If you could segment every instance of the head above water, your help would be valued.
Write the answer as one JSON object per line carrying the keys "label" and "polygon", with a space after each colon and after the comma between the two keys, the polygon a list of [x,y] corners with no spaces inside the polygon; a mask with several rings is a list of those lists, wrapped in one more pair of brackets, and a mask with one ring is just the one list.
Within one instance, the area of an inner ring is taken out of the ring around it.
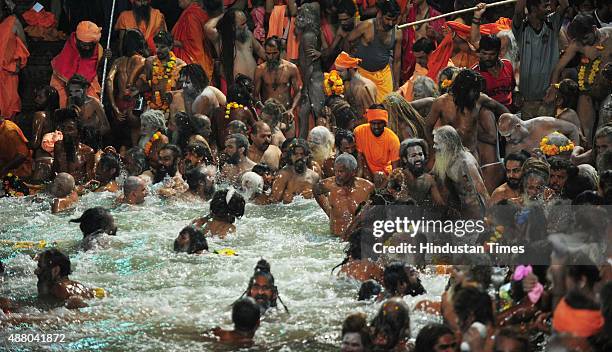
{"label": "head above water", "polygon": [[255,300],[249,296],[238,300],[232,305],[232,320],[237,331],[239,331],[254,334],[259,325],[261,314],[260,308]]}
{"label": "head above water", "polygon": [[189,254],[200,253],[203,251],[208,251],[208,245],[203,231],[195,226],[190,225],[182,229],[177,237],[174,242],[174,251],[179,252],[185,252]]}
{"label": "head above water", "polygon": [[124,194],[125,202],[129,204],[143,204],[147,195],[147,189],[146,184],[144,180],[137,176],[129,176],[126,180],[123,186],[123,190]]}
{"label": "head above water", "polygon": [[241,218],[244,214],[245,206],[245,201],[243,197],[232,189],[225,189],[223,190],[217,190],[213,195],[210,206],[210,213],[217,219],[232,224],[236,221],[237,218]]}
{"label": "head above water", "polygon": [[415,176],[419,176],[424,173],[426,164],[427,164],[429,153],[427,144],[423,139],[411,138],[405,140],[400,143],[400,163],[402,168],[406,168],[412,172]]}
{"label": "head above water", "polygon": [[386,350],[392,350],[401,343],[408,340],[410,336],[410,321],[409,308],[402,298],[390,298],[382,304],[377,314],[370,324],[373,330],[372,333],[373,344],[378,348]]}
{"label": "head above water", "polygon": [[67,278],[72,272],[70,258],[57,249],[53,248],[44,251],[37,255],[38,258],[37,269],[35,269],[35,274],[38,278],[37,287],[39,296],[43,296],[52,295],[52,286],[63,278]]}
{"label": "head above water", "polygon": [[86,210],[79,218],[71,219],[69,222],[78,223],[84,237],[102,232],[111,235],[116,235],[117,227],[114,222],[114,218],[109,211],[102,207],[95,207]]}
{"label": "head above water", "polygon": [[62,198],[66,197],[71,194],[75,187],[75,181],[72,175],[67,173],[59,173],[55,178],[53,182],[50,187],[50,192],[52,196],[58,198]]}
{"label": "head above water", "polygon": [[254,299],[259,307],[261,312],[264,313],[269,307],[277,307],[278,291],[274,281],[274,277],[271,273],[271,265],[264,259],[260,259],[254,268],[254,273],[250,280],[246,291],[246,295]]}

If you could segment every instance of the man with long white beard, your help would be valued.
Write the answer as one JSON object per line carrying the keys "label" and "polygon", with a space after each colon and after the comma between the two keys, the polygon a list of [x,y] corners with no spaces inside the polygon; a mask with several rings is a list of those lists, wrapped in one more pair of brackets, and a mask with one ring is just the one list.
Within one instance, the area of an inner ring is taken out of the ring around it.
{"label": "man with long white beard", "polygon": [[400,147],[400,168],[394,170],[391,179],[396,174],[400,174],[402,181],[402,188],[397,199],[404,200],[411,198],[416,201],[418,205],[432,205],[432,203],[438,205],[444,204],[444,200],[441,195],[434,177],[430,174],[426,172],[426,166],[429,156],[427,144],[423,139],[407,139],[401,142]]}
{"label": "man with long white beard", "polygon": [[298,138],[292,141],[288,147],[287,164],[279,173],[278,177],[274,182],[272,188],[271,198],[273,202],[291,203],[296,195],[300,195],[306,198],[313,198],[313,186],[319,182],[321,176],[308,167],[311,154],[307,142],[302,139]]}
{"label": "man with long white beard", "polygon": [[[478,163],[473,155],[462,145],[461,138],[453,126],[446,125],[438,128],[433,133],[433,148],[435,152],[435,162],[432,171],[447,187],[449,191],[448,198],[448,202],[451,207],[456,207],[463,219],[476,219],[484,216],[485,207],[489,202],[489,195],[480,173]],[[455,206],[452,205],[454,200]]]}
{"label": "man with long white beard", "polygon": [[519,152],[506,155],[504,162],[506,173],[506,183],[505,183],[498,187],[492,192],[490,201],[492,206],[504,200],[515,198],[519,196],[522,171],[522,167],[525,161],[529,158],[529,154],[524,151]]}
{"label": "man with long white beard", "polygon": [[334,142],[335,142],[333,134],[325,126],[317,126],[310,131],[308,135],[308,147],[310,148],[311,158],[313,164],[313,168],[317,173],[321,174],[321,168],[325,161],[333,155]]}

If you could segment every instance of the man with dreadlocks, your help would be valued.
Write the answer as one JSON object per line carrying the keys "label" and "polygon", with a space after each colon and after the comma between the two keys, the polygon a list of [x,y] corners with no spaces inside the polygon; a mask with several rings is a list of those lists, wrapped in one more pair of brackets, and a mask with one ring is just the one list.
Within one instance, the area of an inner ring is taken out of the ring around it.
{"label": "man with dreadlocks", "polygon": [[247,26],[247,17],[240,9],[232,8],[227,11],[223,14],[208,21],[205,26],[205,32],[207,37],[214,45],[220,59],[216,61],[217,72],[222,73],[222,81],[220,87],[222,91],[226,91],[227,87],[234,79],[239,74],[243,74],[252,79],[254,78],[255,72],[257,65],[254,54],[263,59],[265,58],[265,52],[262,46],[255,38]]}
{"label": "man with dreadlocks", "polygon": [[248,287],[243,296],[245,295],[254,299],[259,307],[262,316],[268,309],[277,307],[277,300],[279,300],[287,312],[289,312],[279,296],[277,287],[275,286],[274,277],[271,273],[271,265],[264,259],[260,259],[255,268],[253,276],[250,278]]}
{"label": "man with dreadlocks", "polygon": [[310,150],[306,141],[299,138],[293,140],[288,147],[287,164],[280,172],[272,187],[271,199],[275,202],[291,203],[296,195],[301,195],[305,198],[312,198],[312,188],[320,179],[318,173],[309,168]]}
{"label": "man with dreadlocks", "polygon": [[226,237],[228,234],[237,232],[234,224],[236,220],[244,215],[245,201],[243,197],[232,189],[217,190],[212,197],[210,208],[210,212],[207,216],[193,220],[192,223],[197,229],[201,229],[205,235],[216,236],[222,239]]}
{"label": "man with dreadlocks", "polygon": [[398,93],[393,92],[386,96],[382,103],[389,115],[388,128],[397,134],[400,141],[410,138],[420,138],[425,136],[425,120],[419,112]]}
{"label": "man with dreadlocks", "polygon": [[256,117],[250,108],[251,106],[249,93],[244,86],[237,84],[233,84],[228,88],[227,103],[216,108],[211,115],[212,129],[210,140],[218,146],[219,150],[223,149],[225,145],[225,139],[230,123],[234,121],[240,121],[249,129],[256,123]]}
{"label": "man with dreadlocks", "polygon": [[81,75],[76,74],[69,79],[66,86],[68,93],[68,106],[78,112],[81,131],[83,138],[83,142],[96,150],[105,145],[104,143],[107,139],[111,130],[108,120],[103,107],[98,99],[87,95],[87,90],[89,86],[89,82]]}
{"label": "man with dreadlocks", "polygon": [[60,109],[55,114],[55,118],[60,132],[62,132],[63,140],[55,142],[54,153],[53,170],[58,173],[63,172],[71,174],[74,178],[77,184],[82,184],[87,182],[93,178],[95,174],[94,170],[95,166],[95,155],[92,148],[84,144],[80,143],[80,129],[78,115],[74,110],[66,109]]}
{"label": "man with dreadlocks", "polygon": [[143,34],[147,44],[152,54],[156,54],[156,48],[153,38],[161,31],[167,31],[164,15],[157,9],[151,8],[151,0],[130,0],[133,9],[124,11],[119,16],[114,29],[119,31],[119,37],[120,47],[123,47],[123,42],[125,38],[126,31],[130,29],[138,30]]}
{"label": "man with dreadlocks", "polygon": [[[449,93],[442,95],[434,101],[427,119],[427,128],[425,137],[429,144],[432,145],[432,132],[435,127],[446,125],[454,127],[461,137],[462,144],[472,152],[474,156],[479,157],[479,142],[489,145],[496,149],[497,139],[495,121],[490,111],[494,112],[496,116],[510,111],[500,103],[481,93],[483,87],[482,78],[478,73],[468,69],[464,69],[457,76],[453,82]],[[485,157],[481,155],[481,162],[485,163]]]}

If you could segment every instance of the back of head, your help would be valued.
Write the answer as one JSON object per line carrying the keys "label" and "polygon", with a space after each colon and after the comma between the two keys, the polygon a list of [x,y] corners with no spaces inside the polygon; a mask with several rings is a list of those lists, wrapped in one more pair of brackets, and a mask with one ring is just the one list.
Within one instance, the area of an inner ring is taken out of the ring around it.
{"label": "back of head", "polygon": [[171,48],[173,47],[174,40],[171,33],[170,33],[166,31],[162,30],[158,32],[158,34],[153,38],[153,42],[156,44],[162,44],[167,46]]}
{"label": "back of head", "polygon": [[54,180],[50,188],[50,192],[54,197],[58,198],[62,198],[66,197],[71,194],[75,186],[75,181],[73,176],[67,173],[59,173]]}
{"label": "back of head", "polygon": [[143,181],[137,176],[129,176],[124,183],[123,188],[124,195],[127,195],[131,193],[136,191]]}
{"label": "back of head", "polygon": [[398,292],[399,285],[408,283],[408,278],[406,274],[405,268],[405,264],[400,262],[393,262],[385,267],[383,277],[383,283],[385,290],[392,294],[398,294],[403,295],[403,292]]}
{"label": "back of head", "polygon": [[95,207],[86,210],[81,216],[80,218],[70,220],[70,222],[81,223],[79,225],[84,237],[102,231],[112,235],[115,230],[114,225],[114,220],[109,211],[102,207]]}
{"label": "back of head", "polygon": [[143,35],[139,30],[135,29],[126,29],[123,39],[123,46],[121,50],[124,56],[132,56],[138,54],[144,57],[148,57],[149,53],[147,45]]}
{"label": "back of head", "polygon": [[358,299],[359,301],[372,299],[372,297],[376,297],[380,294],[382,290],[381,285],[376,281],[372,279],[365,281],[361,284],[358,295]]}
{"label": "back of head", "polygon": [[69,257],[64,254],[57,249],[53,248],[44,251],[40,255],[41,259],[43,260],[45,265],[52,268],[52,267],[59,266],[60,268],[60,276],[67,276],[71,274],[71,263]]}
{"label": "back of head", "polygon": [[428,352],[435,351],[435,347],[439,338],[445,335],[454,333],[450,328],[442,324],[432,323],[423,327],[419,332],[416,338],[414,352]]}
{"label": "back of head", "polygon": [[245,201],[243,197],[232,189],[227,189],[223,190],[219,190],[215,192],[211,201],[210,208],[213,215],[230,223],[234,223],[236,219],[241,217],[244,215]]}
{"label": "back of head", "polygon": [[390,350],[397,346],[400,342],[409,338],[410,336],[410,314],[408,305],[401,298],[395,297],[387,300],[382,304],[377,314],[370,325],[374,328],[374,336],[381,332],[385,333],[387,336],[387,344],[384,346],[385,350]]}
{"label": "back of head", "polygon": [[245,297],[240,299],[233,304],[232,309],[232,320],[234,324],[236,330],[248,332],[252,332],[255,331],[259,323],[260,318],[261,314],[260,309],[256,302],[253,298],[249,297]]}
{"label": "back of head", "polygon": [[438,93],[437,91],[437,87],[434,81],[430,78],[426,76],[420,76],[415,79],[413,87],[413,99],[416,100],[431,97],[436,97]]}
{"label": "back of head", "polygon": [[155,131],[160,131],[165,132],[166,126],[164,113],[159,110],[147,110],[140,115],[140,119],[142,127],[147,126],[146,128]]}
{"label": "back of head", "polygon": [[567,29],[568,34],[572,39],[579,40],[583,39],[585,35],[589,34],[593,31],[593,27],[597,27],[597,23],[593,15],[580,13],[576,15],[569,25]]}
{"label": "back of head", "polygon": [[414,43],[413,48],[413,52],[425,52],[426,54],[430,54],[435,49],[435,45],[433,41],[426,37],[424,37],[419,39]]}
{"label": "back of head", "polygon": [[250,194],[257,194],[262,192],[264,187],[264,182],[263,177],[254,172],[250,171],[244,174],[241,178],[241,185],[244,191]]}
{"label": "back of head", "polygon": [[[461,331],[465,331],[470,327],[466,324],[473,322],[479,322],[486,325],[495,321],[493,313],[491,299],[487,293],[475,287],[467,287],[459,290],[453,297],[453,306],[459,320]],[[474,320],[470,322],[471,318]]]}

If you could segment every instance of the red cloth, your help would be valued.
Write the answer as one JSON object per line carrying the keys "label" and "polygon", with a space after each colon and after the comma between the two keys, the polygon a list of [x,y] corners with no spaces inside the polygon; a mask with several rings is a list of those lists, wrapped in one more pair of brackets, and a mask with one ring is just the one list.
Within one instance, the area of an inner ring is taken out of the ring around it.
{"label": "red cloth", "polygon": [[47,28],[55,27],[56,19],[53,13],[42,10],[39,13],[31,9],[22,14],[22,16],[28,25],[33,26],[38,26],[42,27]]}
{"label": "red cloth", "polygon": [[472,70],[479,72],[486,82],[486,86],[485,93],[490,97],[508,108],[512,103],[512,92],[516,85],[514,77],[514,72],[512,64],[509,60],[502,59],[502,68],[500,71],[499,76],[496,77],[487,71],[482,71],[478,64],[472,67]]}
{"label": "red cloth", "polygon": [[55,74],[57,74],[65,81],[69,80],[73,75],[78,73],[90,82],[93,81],[97,74],[97,68],[99,56],[99,50],[94,50],[92,56],[85,58],[81,57],[76,46],[76,34],[72,33],[61,52],[51,61],[51,66]]}
{"label": "red cloth", "polygon": [[201,65],[210,79],[213,73],[213,61],[210,55],[206,50],[203,39],[205,38],[204,27],[209,18],[208,14],[198,5],[194,3],[184,10],[172,30],[173,39],[180,41],[184,45],[181,47],[175,47],[173,51],[177,57],[181,59],[187,64],[196,63]]}
{"label": "red cloth", "polygon": [[448,66],[449,59],[452,55],[453,51],[453,43],[452,34],[448,33],[443,39],[436,49],[430,54],[428,61],[428,71],[427,76],[436,82],[438,73],[443,69]]}
{"label": "red cloth", "polygon": [[[503,17],[498,19],[495,23],[489,23],[480,25],[480,33],[483,35],[487,35],[496,34],[501,31],[506,30],[511,30],[512,20]],[[467,25],[454,21],[448,21],[447,24],[457,35],[464,39],[469,39],[470,35],[471,27]]]}

